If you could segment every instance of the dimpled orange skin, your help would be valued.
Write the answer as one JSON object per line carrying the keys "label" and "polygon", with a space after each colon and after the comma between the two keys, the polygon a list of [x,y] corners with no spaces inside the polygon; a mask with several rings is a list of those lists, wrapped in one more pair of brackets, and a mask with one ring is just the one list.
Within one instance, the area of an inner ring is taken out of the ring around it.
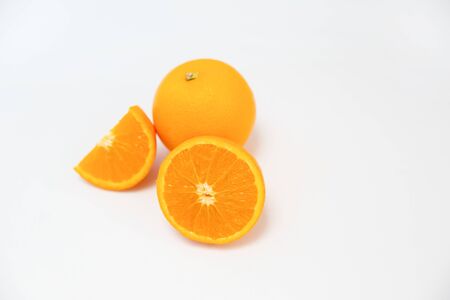
{"label": "dimpled orange skin", "polygon": [[[170,150],[185,141],[193,137],[206,135],[222,137],[233,141],[241,145],[245,143],[250,134],[254,124],[256,111],[253,93],[243,77],[231,66],[221,61],[210,59],[199,59],[184,63],[171,71],[162,81],[156,93],[153,106],[153,118],[157,133],[162,141]],[[194,74],[194,78],[188,80],[189,73]]]}

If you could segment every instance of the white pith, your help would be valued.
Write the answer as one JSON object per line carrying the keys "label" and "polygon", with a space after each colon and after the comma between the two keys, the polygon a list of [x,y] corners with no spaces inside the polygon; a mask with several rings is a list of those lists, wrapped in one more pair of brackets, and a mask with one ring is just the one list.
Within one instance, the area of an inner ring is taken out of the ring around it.
{"label": "white pith", "polygon": [[108,133],[108,134],[103,137],[97,145],[104,148],[108,150],[112,146],[115,139],[115,135],[111,132]]}
{"label": "white pith", "polygon": [[212,187],[207,183],[201,183],[196,186],[197,187],[196,192],[198,196],[198,200],[202,205],[211,206],[209,205],[214,205],[216,201],[215,197],[215,193]]}

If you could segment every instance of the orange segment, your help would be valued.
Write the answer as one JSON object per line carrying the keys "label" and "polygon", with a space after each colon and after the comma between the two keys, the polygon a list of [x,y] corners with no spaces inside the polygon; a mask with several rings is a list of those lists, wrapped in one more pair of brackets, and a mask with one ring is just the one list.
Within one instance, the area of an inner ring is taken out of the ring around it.
{"label": "orange segment", "polygon": [[74,169],[86,180],[94,185],[105,189],[114,190],[122,190],[130,188],[134,186],[147,176],[155,158],[156,148],[155,130],[151,122],[142,110],[137,106],[132,106],[128,112],[111,131],[100,140],[100,141],[91,151]]}
{"label": "orange segment", "polygon": [[215,244],[223,244],[236,240],[248,232],[253,226],[262,212],[265,194],[263,177],[255,160],[240,146],[222,138],[214,137],[197,137],[184,142],[171,152],[161,165],[157,182],[158,197],[162,211],[170,223],[185,236],[196,241]]}

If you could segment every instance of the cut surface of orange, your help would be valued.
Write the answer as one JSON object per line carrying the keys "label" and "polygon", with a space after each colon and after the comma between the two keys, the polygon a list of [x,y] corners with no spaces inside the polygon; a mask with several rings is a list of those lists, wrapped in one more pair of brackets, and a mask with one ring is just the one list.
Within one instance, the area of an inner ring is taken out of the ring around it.
{"label": "cut surface of orange", "polygon": [[254,158],[240,146],[230,141],[221,138],[205,136],[191,139],[181,144],[170,153],[163,162],[160,168],[157,181],[157,189],[160,206],[166,218],[181,234],[190,239],[200,242],[214,244],[225,244],[238,239],[247,233],[256,223],[262,211],[264,205],[265,191],[263,176]]}
{"label": "cut surface of orange", "polygon": [[75,168],[81,177],[90,183],[98,187],[110,190],[122,190],[130,188],[134,186],[144,179],[149,172],[155,158],[156,150],[156,140],[154,126],[139,106],[132,106],[128,112],[110,132],[102,138],[98,144],[91,151]]}

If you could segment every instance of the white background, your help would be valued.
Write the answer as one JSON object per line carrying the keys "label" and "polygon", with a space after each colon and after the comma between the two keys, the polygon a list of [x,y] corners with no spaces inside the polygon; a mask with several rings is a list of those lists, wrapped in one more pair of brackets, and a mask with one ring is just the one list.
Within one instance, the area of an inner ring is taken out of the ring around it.
{"label": "white background", "polygon": [[[450,300],[450,2],[445,0],[401,1],[200,1],[122,1],[0,0],[0,300],[45,299],[340,299],[401,299]],[[170,69],[187,60],[203,57],[217,58],[232,64],[246,77],[255,94],[257,105],[257,125],[246,147],[259,161],[266,179],[267,194],[265,212],[256,227],[242,240],[224,247],[205,246],[188,241],[175,232],[161,214],[156,196],[155,179],[160,160],[168,153],[160,146],[157,160],[148,179],[136,189],[124,193],[99,190],[82,181],[72,168],[133,104],[139,104],[150,115],[153,96],[158,83]]]}

